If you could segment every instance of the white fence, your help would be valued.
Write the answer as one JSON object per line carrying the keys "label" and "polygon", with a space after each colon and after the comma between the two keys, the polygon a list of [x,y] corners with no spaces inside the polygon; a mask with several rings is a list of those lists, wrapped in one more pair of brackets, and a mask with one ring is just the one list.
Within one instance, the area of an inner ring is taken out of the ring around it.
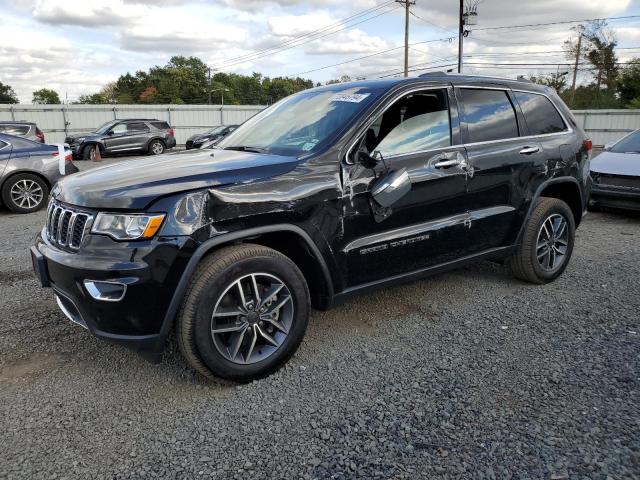
{"label": "white fence", "polygon": [[575,110],[572,111],[578,123],[592,140],[595,146],[603,146],[619,139],[628,133],[640,128],[640,110]]}
{"label": "white fence", "polygon": [[63,105],[0,104],[0,120],[23,120],[35,122],[44,133],[47,143],[62,143],[66,135],[90,131],[104,123],[117,118],[151,118],[168,121],[175,131],[177,143],[184,144],[189,136],[203,132],[214,126],[240,124],[263,109],[264,106],[209,105]]}
{"label": "white fence", "polygon": [[[214,126],[236,124],[243,122],[260,111],[264,106],[208,105],[36,105],[20,104],[14,105],[0,104],[0,120],[21,120],[34,121],[44,132],[48,143],[62,142],[67,134],[87,132],[108,121],[117,118],[155,118],[168,121],[175,131],[178,144],[184,144],[187,138],[196,133],[200,133]],[[640,127],[640,110],[577,110],[573,112],[578,122],[598,147],[616,140]]]}

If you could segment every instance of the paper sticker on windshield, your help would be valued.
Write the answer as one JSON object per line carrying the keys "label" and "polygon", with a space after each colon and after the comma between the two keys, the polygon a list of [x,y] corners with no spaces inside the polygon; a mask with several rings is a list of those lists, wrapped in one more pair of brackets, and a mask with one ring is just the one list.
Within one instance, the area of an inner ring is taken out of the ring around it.
{"label": "paper sticker on windshield", "polygon": [[313,149],[317,143],[317,141],[315,142],[308,142],[303,145],[302,148],[303,151],[309,151]]}
{"label": "paper sticker on windshield", "polygon": [[339,93],[330,98],[331,101],[338,101],[355,103],[359,103],[367,97],[369,96],[369,93],[362,94],[352,93]]}

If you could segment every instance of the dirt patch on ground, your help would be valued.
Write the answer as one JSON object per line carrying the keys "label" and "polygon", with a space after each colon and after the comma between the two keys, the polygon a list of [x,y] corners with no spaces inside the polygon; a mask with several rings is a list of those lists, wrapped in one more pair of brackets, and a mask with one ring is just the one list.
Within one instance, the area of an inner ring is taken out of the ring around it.
{"label": "dirt patch on ground", "polygon": [[16,271],[0,272],[0,284],[10,284],[15,282],[33,278],[35,274],[30,270],[24,270],[20,271]]}
{"label": "dirt patch on ground", "polygon": [[0,367],[0,383],[20,383],[33,380],[40,377],[66,363],[69,360],[64,356],[59,354],[41,353],[35,353],[23,359],[13,361],[5,364]]}

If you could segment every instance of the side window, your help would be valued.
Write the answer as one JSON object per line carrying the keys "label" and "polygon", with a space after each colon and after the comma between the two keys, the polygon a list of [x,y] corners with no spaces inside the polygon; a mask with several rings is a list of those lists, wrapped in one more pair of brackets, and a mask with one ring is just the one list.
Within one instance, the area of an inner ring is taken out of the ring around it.
{"label": "side window", "polygon": [[146,132],[150,131],[150,130],[147,125],[143,122],[130,122],[127,127],[128,132],[132,133],[137,132]]}
{"label": "side window", "polygon": [[0,132],[12,135],[21,136],[27,135],[31,127],[28,125],[6,124],[0,126]]}
{"label": "side window", "polygon": [[521,108],[531,135],[538,135],[565,131],[567,128],[561,116],[556,108],[548,98],[543,95],[533,93],[519,92],[514,92],[517,101]]}
{"label": "side window", "polygon": [[472,89],[462,88],[460,92],[465,119],[468,131],[469,143],[515,138],[519,136],[516,114],[506,91],[502,90],[482,89]]}
{"label": "side window", "polygon": [[111,130],[114,134],[119,134],[126,133],[127,131],[127,124],[121,123],[119,123],[112,127]]}
{"label": "side window", "polygon": [[170,128],[167,122],[164,122],[160,121],[158,122],[151,122],[152,125],[156,128],[161,130],[168,129]]}
{"label": "side window", "polygon": [[7,146],[9,144],[5,142],[1,140],[0,140],[0,150],[1,150]]}
{"label": "side window", "polygon": [[391,156],[451,146],[451,132],[447,96],[447,91],[443,90],[427,90],[409,94],[401,98],[394,103],[381,115],[375,120],[366,133],[365,146],[370,153],[376,150],[380,151],[383,156]]}

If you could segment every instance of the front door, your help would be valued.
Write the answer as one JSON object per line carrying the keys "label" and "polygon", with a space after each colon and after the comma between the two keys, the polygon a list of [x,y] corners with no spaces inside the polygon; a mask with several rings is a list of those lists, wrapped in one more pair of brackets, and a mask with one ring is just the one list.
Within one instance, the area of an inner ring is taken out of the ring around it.
{"label": "front door", "polygon": [[[465,197],[467,170],[466,151],[460,144],[457,112],[451,90],[446,88],[427,88],[399,96],[366,128],[366,132],[357,141],[342,167],[344,190],[344,238],[339,241],[340,253],[347,266],[345,283],[350,287],[376,281],[391,276],[404,274],[448,261],[464,254],[467,248],[464,236],[468,208]],[[410,191],[381,216],[372,203],[371,185],[387,171],[406,169],[412,184]],[[357,149],[380,153],[382,158],[374,168],[367,168],[357,162]]]}

